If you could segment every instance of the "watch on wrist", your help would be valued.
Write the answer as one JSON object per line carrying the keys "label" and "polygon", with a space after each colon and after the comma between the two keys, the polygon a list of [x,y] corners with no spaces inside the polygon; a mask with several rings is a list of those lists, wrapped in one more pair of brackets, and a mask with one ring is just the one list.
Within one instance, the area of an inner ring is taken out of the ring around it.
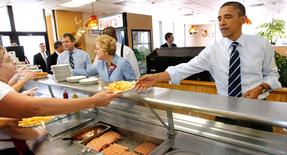
{"label": "watch on wrist", "polygon": [[262,93],[267,92],[268,91],[264,84],[262,82],[259,86],[263,87],[262,88],[261,94]]}

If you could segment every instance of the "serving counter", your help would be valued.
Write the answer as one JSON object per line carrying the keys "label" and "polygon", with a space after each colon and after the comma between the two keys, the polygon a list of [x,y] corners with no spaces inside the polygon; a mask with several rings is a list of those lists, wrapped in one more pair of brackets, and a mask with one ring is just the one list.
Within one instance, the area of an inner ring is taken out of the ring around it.
{"label": "serving counter", "polygon": [[[123,137],[119,143],[127,146],[130,150],[134,150],[135,146],[142,142],[153,142],[157,147],[150,154],[162,155],[163,154],[200,154],[204,155],[211,154],[225,155],[244,154],[287,154],[287,137],[267,132],[236,126],[229,125],[221,123],[172,112],[176,109],[194,110],[226,117],[259,122],[282,127],[287,127],[287,105],[277,102],[271,102],[230,97],[227,97],[176,90],[155,87],[143,92],[139,93],[132,90],[123,94],[123,97],[115,100],[107,107],[103,108],[86,110],[81,112],[58,117],[55,121],[47,125],[49,135],[48,138],[38,150],[38,154],[88,154],[92,152],[86,151],[84,145],[78,145],[77,143],[63,140],[63,137],[68,137],[88,127],[93,126],[98,123],[103,123],[109,125],[113,131],[120,133]],[[40,95],[62,98],[64,90],[68,91],[70,95],[75,92],[81,97],[90,96],[102,90],[106,84],[102,82],[92,85],[82,85],[78,83],[56,82],[50,77],[48,78],[30,82],[26,85],[25,89],[31,88],[37,86]],[[155,109],[158,105],[165,109]]]}

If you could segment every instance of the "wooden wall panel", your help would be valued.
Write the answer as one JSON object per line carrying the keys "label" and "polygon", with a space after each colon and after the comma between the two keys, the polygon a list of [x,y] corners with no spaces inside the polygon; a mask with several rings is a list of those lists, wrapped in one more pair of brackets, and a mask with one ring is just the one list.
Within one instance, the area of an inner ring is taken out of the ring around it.
{"label": "wooden wall panel", "polygon": [[287,46],[277,46],[273,48],[275,49],[274,50],[281,55],[286,56],[287,56]]}
{"label": "wooden wall panel", "polygon": [[[78,21],[82,20],[84,23],[83,14],[82,12],[76,12],[59,10],[55,10],[55,23],[57,31],[58,40],[61,40],[62,35],[66,32],[75,33],[76,33],[78,29],[82,26],[81,24],[77,25],[75,23],[75,19],[76,17]],[[80,41],[80,48],[84,50],[86,50],[85,39],[85,37],[83,36]]]}
{"label": "wooden wall panel", "polygon": [[131,46],[132,44],[132,37],[131,30],[134,29],[146,30],[150,30],[151,34],[151,41],[152,47],[151,47],[153,50],[153,42],[152,35],[153,37],[152,30],[152,16],[148,15],[144,15],[138,14],[127,13],[127,22],[128,38],[130,38],[128,44],[128,46],[132,48]]}
{"label": "wooden wall panel", "polygon": [[50,51],[51,55],[54,51],[54,32],[52,26],[52,19],[51,15],[47,15],[49,16],[46,16],[47,31],[49,44]]}

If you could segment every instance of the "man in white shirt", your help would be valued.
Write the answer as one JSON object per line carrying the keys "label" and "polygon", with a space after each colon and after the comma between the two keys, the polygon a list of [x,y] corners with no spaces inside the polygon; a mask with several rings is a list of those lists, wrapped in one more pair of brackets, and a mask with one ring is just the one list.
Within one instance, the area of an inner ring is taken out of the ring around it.
{"label": "man in white shirt", "polygon": [[[123,57],[129,61],[132,66],[134,70],[134,72],[136,76],[136,78],[140,77],[140,72],[138,63],[133,50],[129,47],[125,45],[123,45],[117,42],[117,47],[116,54],[122,57]],[[116,31],[116,29],[112,27],[107,27],[103,30],[103,34],[109,35],[110,36],[117,40]]]}
{"label": "man in white shirt", "polygon": [[[218,95],[231,96],[248,98],[252,99],[265,98],[268,96],[267,90],[276,89],[281,87],[279,80],[278,82],[279,76],[278,71],[274,59],[274,51],[270,43],[266,40],[257,36],[242,34],[242,26],[245,22],[247,18],[245,12],[245,8],[240,2],[227,2],[221,6],[218,17],[219,25],[223,38],[223,39],[218,42],[206,47],[198,56],[186,63],[184,63],[174,66],[168,67],[165,72],[147,75],[138,80],[136,88],[138,90],[143,90],[154,85],[158,82],[163,81],[171,81],[171,83],[178,83],[183,79],[193,74],[206,70],[210,72],[214,79],[216,84]],[[236,83],[236,86],[231,89],[231,86]],[[236,90],[236,94],[233,94],[232,90]],[[231,77],[234,77],[233,81],[231,81]],[[264,126],[262,130],[266,130]],[[231,59],[235,57],[237,59]]]}

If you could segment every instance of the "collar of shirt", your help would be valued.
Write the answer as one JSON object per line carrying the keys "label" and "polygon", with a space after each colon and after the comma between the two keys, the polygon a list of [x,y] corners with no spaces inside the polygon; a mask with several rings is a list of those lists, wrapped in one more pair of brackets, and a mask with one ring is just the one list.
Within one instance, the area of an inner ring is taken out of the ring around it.
{"label": "collar of shirt", "polygon": [[47,58],[47,56],[46,52],[40,52],[43,58]]}
{"label": "collar of shirt", "polygon": [[55,52],[58,56],[60,53],[56,50],[55,51]]}
{"label": "collar of shirt", "polygon": [[[227,38],[223,38],[223,43],[225,47],[225,48],[229,50],[230,49],[231,51],[232,47],[232,43],[235,42]],[[239,43],[238,47],[244,47],[244,34],[240,34],[242,35],[235,41]]]}

